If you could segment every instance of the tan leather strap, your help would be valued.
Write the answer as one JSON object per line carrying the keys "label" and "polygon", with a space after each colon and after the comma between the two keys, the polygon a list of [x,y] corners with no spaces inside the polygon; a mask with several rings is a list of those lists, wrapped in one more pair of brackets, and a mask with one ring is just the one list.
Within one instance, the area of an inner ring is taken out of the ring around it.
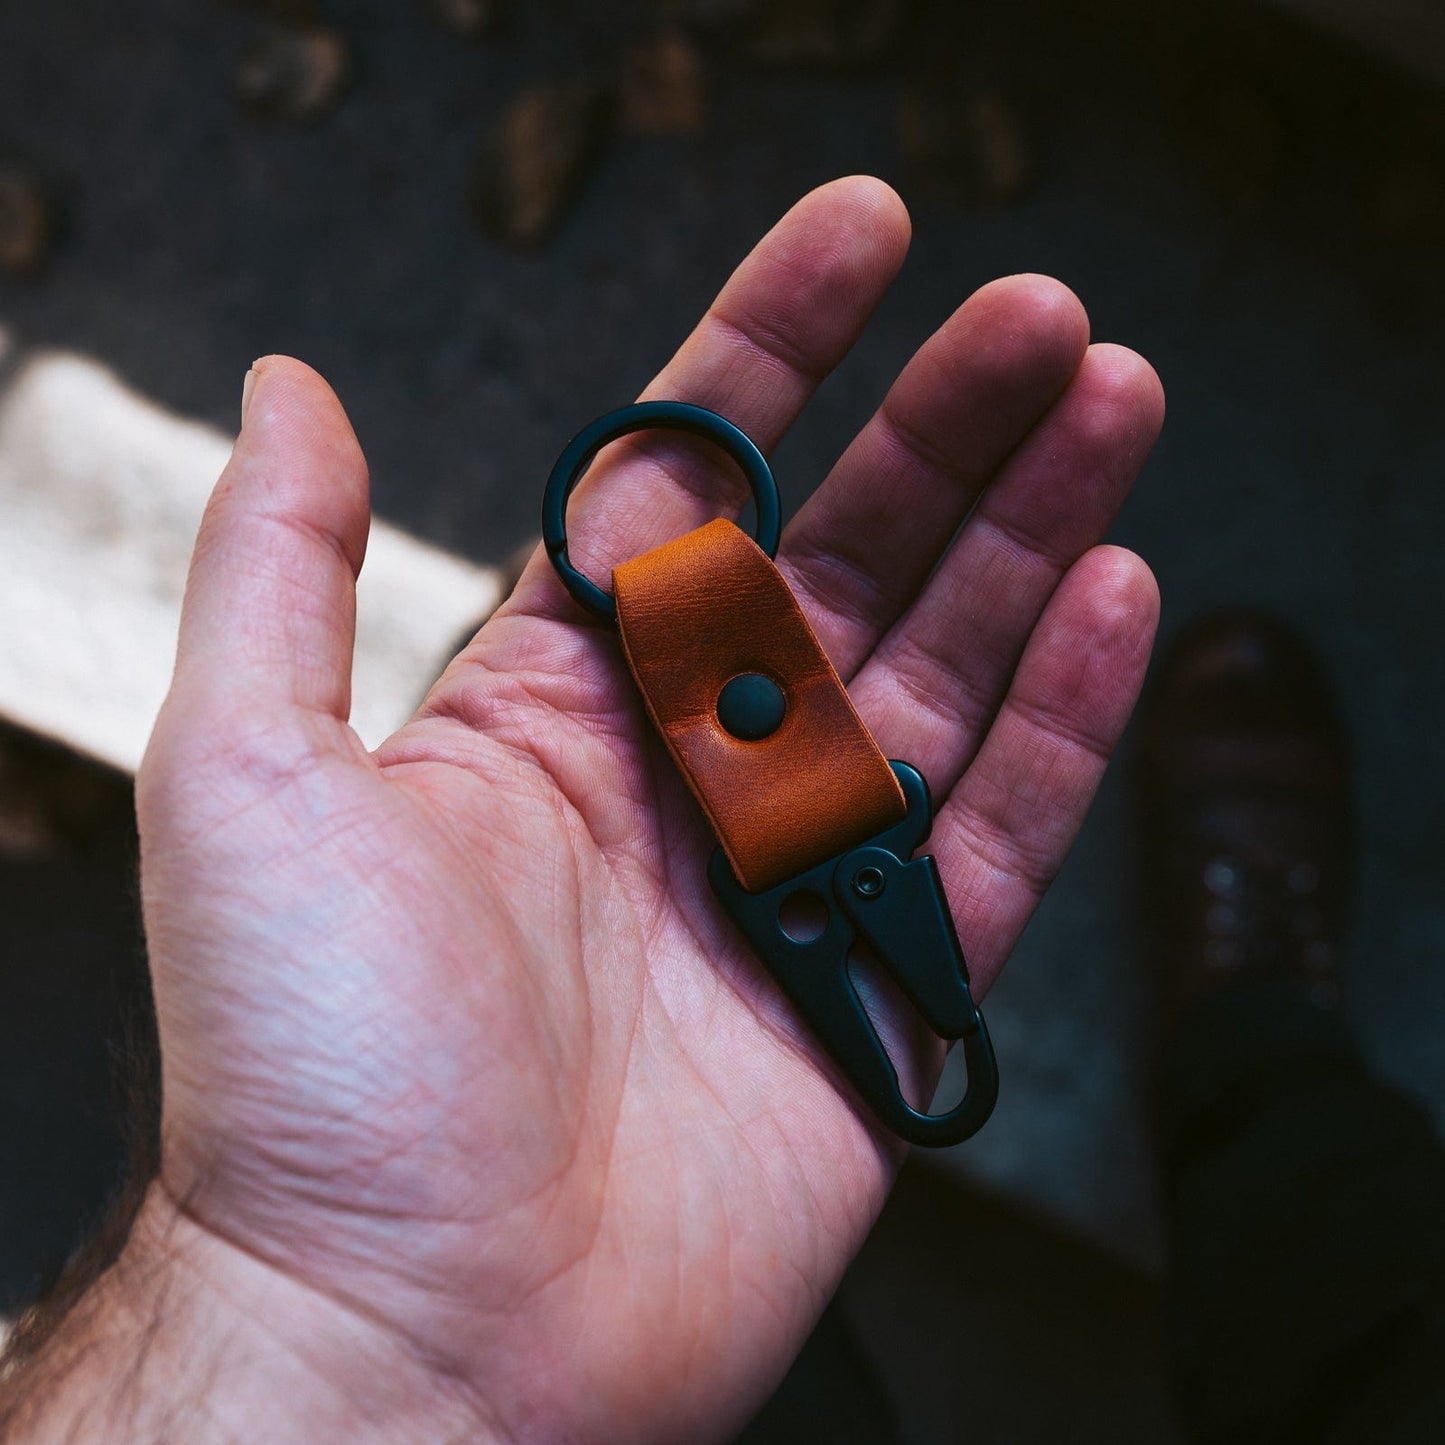
{"label": "tan leather strap", "polygon": [[[628,661],[655,725],[717,834],[739,880],[750,893],[763,891],[875,835],[906,816],[902,791],[776,567],[732,522],[717,520],[614,569],[613,582],[620,630]],[[787,708],[774,733],[754,742],[732,736],[718,720],[717,702],[725,683],[748,672],[762,674],[780,685]]]}

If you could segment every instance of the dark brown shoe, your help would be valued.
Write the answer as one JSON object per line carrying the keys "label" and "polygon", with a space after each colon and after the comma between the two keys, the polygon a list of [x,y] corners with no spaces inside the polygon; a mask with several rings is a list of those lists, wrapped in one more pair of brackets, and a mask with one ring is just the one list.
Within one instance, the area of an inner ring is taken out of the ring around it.
{"label": "dark brown shoe", "polygon": [[1234,612],[1205,617],[1183,629],[1158,667],[1141,716],[1136,778],[1145,907],[1154,966],[1160,971],[1162,1023],[1167,1029],[1185,1008],[1221,984],[1244,975],[1297,979],[1322,1006],[1339,1001],[1338,957],[1347,921],[1351,866],[1350,771],[1346,743],[1324,675],[1305,642],[1284,624],[1258,613]]}

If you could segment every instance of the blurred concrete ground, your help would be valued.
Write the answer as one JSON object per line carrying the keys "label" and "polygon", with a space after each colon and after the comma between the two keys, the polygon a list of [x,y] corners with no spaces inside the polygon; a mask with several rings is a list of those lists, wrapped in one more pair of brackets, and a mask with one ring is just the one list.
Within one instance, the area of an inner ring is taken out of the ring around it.
{"label": "blurred concrete ground", "polygon": [[[227,87],[250,22],[215,6],[144,0],[120,9],[58,0],[0,11],[0,149],[25,162],[61,197],[65,226],[53,267],[40,282],[0,282],[0,320],[24,345],[66,345],[95,356],[178,413],[234,426],[241,377],[254,354],[284,349],[314,362],[339,389],[370,455],[378,513],[457,553],[494,562],[535,530],[539,487],[562,439],[645,383],[756,236],[809,185],[849,171],[871,170],[898,183],[916,218],[914,255],[867,336],[778,453],[776,470],[793,505],[816,483],[909,353],[975,285],[1003,271],[1049,270],[1079,291],[1100,338],[1127,342],[1155,361],[1171,397],[1165,437],[1113,536],[1147,556],[1162,579],[1166,630],[1202,608],[1242,599],[1270,606],[1301,622],[1325,652],[1359,746],[1363,861],[1350,982],[1365,1046],[1380,1069],[1445,1109],[1444,767],[1435,740],[1445,684],[1439,663],[1445,470],[1442,104],[1434,90],[1249,6],[1015,4],[925,6],[924,32],[881,68],[843,76],[757,69],[719,47],[710,123],[698,138],[621,141],[609,150],[549,250],[519,257],[477,237],[466,222],[467,175],[478,137],[522,84],[597,71],[622,18],[588,19],[582,5],[529,9],[511,40],[472,48],[427,25],[412,7],[354,0],[332,10],[359,57],[355,85],[333,118],[311,130],[265,129],[238,116]],[[1080,1244],[1058,1255],[1068,1294],[1148,1312],[1159,1241],[1139,1094],[1147,1056],[1147,995],[1130,930],[1127,821],[1116,768],[1070,863],[987,1005],[1005,1082],[996,1120],[956,1161],[963,1174],[1108,1246],[1113,1266]],[[122,846],[111,839],[79,862],[0,867],[1,1010],[0,1139],[5,1293],[18,1301],[62,1253],[118,1158],[104,1115],[108,999],[130,997],[136,960]],[[1034,177],[1017,202],[990,211],[952,202],[903,164],[895,126],[902,79],[927,61],[959,88],[997,90],[1023,125]],[[1006,1398],[1070,1377],[1027,1353],[1029,1321],[1074,1319],[1078,1350],[1099,1351],[1087,1319],[1040,1303],[1012,1335],[997,1311],[959,1303],[956,1378]],[[906,1296],[884,1311],[885,1278],[977,1291],[956,1254],[904,1255],[926,1233],[912,1217],[869,1247],[890,1268],[843,1295],[861,1343],[907,1382],[880,1320],[941,1319]],[[1135,1381],[1143,1415],[1100,1419],[1101,1439],[1156,1439],[1149,1329],[1117,1330],[1117,1378]],[[1039,1415],[993,1413],[998,1440],[1058,1438]],[[950,1406],[909,1418],[910,1440],[949,1439]],[[1020,1342],[1012,1376],[978,1339]],[[1025,1281],[1031,1251],[999,1249]]]}

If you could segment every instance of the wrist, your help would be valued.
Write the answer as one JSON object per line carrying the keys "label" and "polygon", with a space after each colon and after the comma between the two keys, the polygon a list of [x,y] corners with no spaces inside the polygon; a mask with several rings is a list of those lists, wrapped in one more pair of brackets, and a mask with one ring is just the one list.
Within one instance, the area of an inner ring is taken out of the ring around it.
{"label": "wrist", "polygon": [[0,1434],[6,1439],[222,1438],[301,1439],[496,1438],[499,1434],[483,1403],[455,1379],[433,1369],[398,1332],[228,1243],[191,1219],[157,1186],[152,1187],[125,1248],[34,1356],[18,1363],[0,1384]]}

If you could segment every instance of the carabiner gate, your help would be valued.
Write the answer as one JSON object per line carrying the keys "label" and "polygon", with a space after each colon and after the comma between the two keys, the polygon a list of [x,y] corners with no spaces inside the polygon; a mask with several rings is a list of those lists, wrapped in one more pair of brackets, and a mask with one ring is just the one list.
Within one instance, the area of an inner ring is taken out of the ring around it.
{"label": "carabiner gate", "polygon": [[[971,995],[966,965],[934,858],[911,856],[931,830],[932,810],[925,779],[908,763],[889,762],[908,803],[905,818],[880,834],[768,890],[753,895],[741,887],[721,848],[712,856],[708,878],[723,905],[870,1108],[889,1129],[913,1143],[931,1146],[955,1145],[975,1133],[988,1120],[998,1096],[998,1068],[985,1022]],[[903,1098],[896,1071],[848,974],[848,955],[860,937],[867,942],[937,1036],[961,1044],[967,1071],[966,1095],[954,1108],[940,1115],[921,1114]],[[782,921],[785,904],[801,891],[824,902],[828,922],[816,936],[802,941],[787,934]]]}

